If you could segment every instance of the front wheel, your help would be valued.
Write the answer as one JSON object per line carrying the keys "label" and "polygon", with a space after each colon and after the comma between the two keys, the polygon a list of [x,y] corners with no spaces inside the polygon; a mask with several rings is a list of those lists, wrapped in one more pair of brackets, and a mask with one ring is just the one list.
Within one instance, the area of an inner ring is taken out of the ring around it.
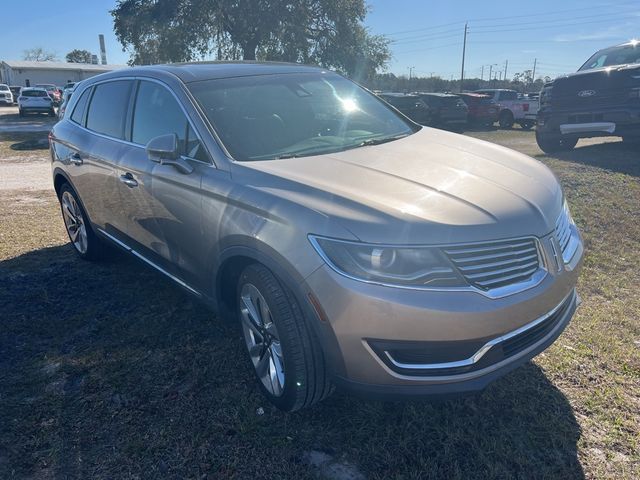
{"label": "front wheel", "polygon": [[284,411],[294,411],[311,405],[323,399],[331,393],[332,389],[321,348],[293,294],[265,266],[258,264],[252,264],[245,268],[240,277],[237,288],[238,315],[249,357],[263,394],[278,408]]}
{"label": "front wheel", "polygon": [[524,121],[526,122],[522,122],[520,125],[523,130],[529,130],[534,126],[534,122],[530,121]]}
{"label": "front wheel", "polygon": [[536,131],[536,141],[541,150],[547,154],[572,150],[576,145],[578,141],[578,138],[569,138],[556,134],[546,134]]}

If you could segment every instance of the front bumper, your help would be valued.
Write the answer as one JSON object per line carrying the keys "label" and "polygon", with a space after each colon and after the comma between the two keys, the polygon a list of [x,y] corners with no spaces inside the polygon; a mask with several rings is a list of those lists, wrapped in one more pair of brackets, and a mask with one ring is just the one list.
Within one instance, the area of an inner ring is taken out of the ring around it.
{"label": "front bumper", "polygon": [[[322,307],[325,320],[319,329],[332,332],[320,337],[335,344],[325,348],[334,370],[336,384],[355,391],[385,397],[456,394],[481,390],[490,382],[528,360],[549,346],[568,324],[578,304],[575,286],[582,261],[583,250],[581,243],[570,263],[556,268],[549,258],[547,275],[540,283],[519,293],[500,298],[491,298],[474,291],[457,291],[409,290],[364,283],[344,277],[324,265],[306,279],[306,286]],[[525,341],[518,333],[535,331],[537,336]],[[473,362],[468,361],[489,344],[488,348]],[[543,322],[550,313],[557,313],[551,321]],[[506,339],[514,339],[506,352]]]}
{"label": "front bumper", "polygon": [[539,112],[538,117],[537,129],[542,133],[575,137],[580,138],[615,135],[640,135],[640,104],[616,107],[602,107],[585,110],[560,110],[546,109]]}

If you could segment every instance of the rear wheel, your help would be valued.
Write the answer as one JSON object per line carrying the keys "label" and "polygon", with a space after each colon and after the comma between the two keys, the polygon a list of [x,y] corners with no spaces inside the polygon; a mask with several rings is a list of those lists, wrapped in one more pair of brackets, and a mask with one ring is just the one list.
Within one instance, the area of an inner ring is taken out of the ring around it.
{"label": "rear wheel", "polygon": [[536,141],[541,150],[542,150],[546,153],[553,153],[572,150],[576,145],[578,141],[578,138],[569,138],[554,134],[546,134],[536,131]]}
{"label": "rear wheel", "polygon": [[311,405],[323,399],[332,392],[322,350],[293,294],[265,266],[258,264],[252,264],[245,268],[240,277],[237,288],[238,314],[250,360],[264,395],[278,408],[285,411],[294,411]]}
{"label": "rear wheel", "polygon": [[499,124],[501,128],[505,129],[509,129],[513,127],[514,123],[514,117],[511,111],[505,110],[500,113],[499,120]]}
{"label": "rear wheel", "polygon": [[520,124],[521,128],[525,130],[529,130],[534,126],[534,122],[530,121],[525,121]]}
{"label": "rear wheel", "polygon": [[87,216],[75,192],[66,182],[60,189],[59,198],[63,218],[68,235],[74,249],[81,258],[88,260],[96,260],[105,257],[106,246],[94,233]]}
{"label": "rear wheel", "polygon": [[21,109],[19,109],[19,115],[20,117],[24,117],[25,115],[24,111]]}

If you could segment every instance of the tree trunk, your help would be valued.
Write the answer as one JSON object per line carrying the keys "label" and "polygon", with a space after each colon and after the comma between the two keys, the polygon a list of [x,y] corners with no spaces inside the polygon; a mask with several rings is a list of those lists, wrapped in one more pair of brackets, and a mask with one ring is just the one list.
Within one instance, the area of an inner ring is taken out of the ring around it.
{"label": "tree trunk", "polygon": [[257,42],[253,41],[246,43],[242,45],[243,53],[243,60],[256,60],[256,55]]}

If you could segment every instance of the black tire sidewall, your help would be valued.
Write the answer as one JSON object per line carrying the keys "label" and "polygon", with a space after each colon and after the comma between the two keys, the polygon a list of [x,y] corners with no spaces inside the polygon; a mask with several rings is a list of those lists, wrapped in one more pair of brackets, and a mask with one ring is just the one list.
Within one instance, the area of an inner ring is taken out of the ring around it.
{"label": "black tire sidewall", "polygon": [[[95,234],[91,226],[91,223],[87,215],[83,205],[79,197],[74,190],[68,183],[64,183],[61,187],[59,193],[59,201],[64,225],[71,244],[71,247],[80,258],[87,260],[97,260],[103,257],[104,246]],[[87,234],[87,251],[84,253],[80,252],[74,245],[64,221],[64,214],[62,211],[62,197],[65,192],[69,192],[73,196],[81,211]]]}
{"label": "black tire sidewall", "polygon": [[[297,330],[292,327],[291,322],[298,322],[303,321],[301,311],[297,303],[292,306],[292,295],[286,293],[285,288],[270,270],[259,264],[252,264],[245,268],[239,279],[236,292],[237,313],[239,325],[242,329],[240,314],[240,295],[243,285],[249,283],[254,285],[260,292],[266,301],[277,329],[283,354],[285,377],[284,389],[282,395],[276,396],[267,390],[258,376],[245,346],[246,357],[262,393],[278,408],[285,411],[290,411],[295,408],[298,401],[297,394],[298,384],[305,385],[307,381],[305,373],[304,362],[301,362],[304,354]],[[244,332],[242,339],[244,343]]]}

